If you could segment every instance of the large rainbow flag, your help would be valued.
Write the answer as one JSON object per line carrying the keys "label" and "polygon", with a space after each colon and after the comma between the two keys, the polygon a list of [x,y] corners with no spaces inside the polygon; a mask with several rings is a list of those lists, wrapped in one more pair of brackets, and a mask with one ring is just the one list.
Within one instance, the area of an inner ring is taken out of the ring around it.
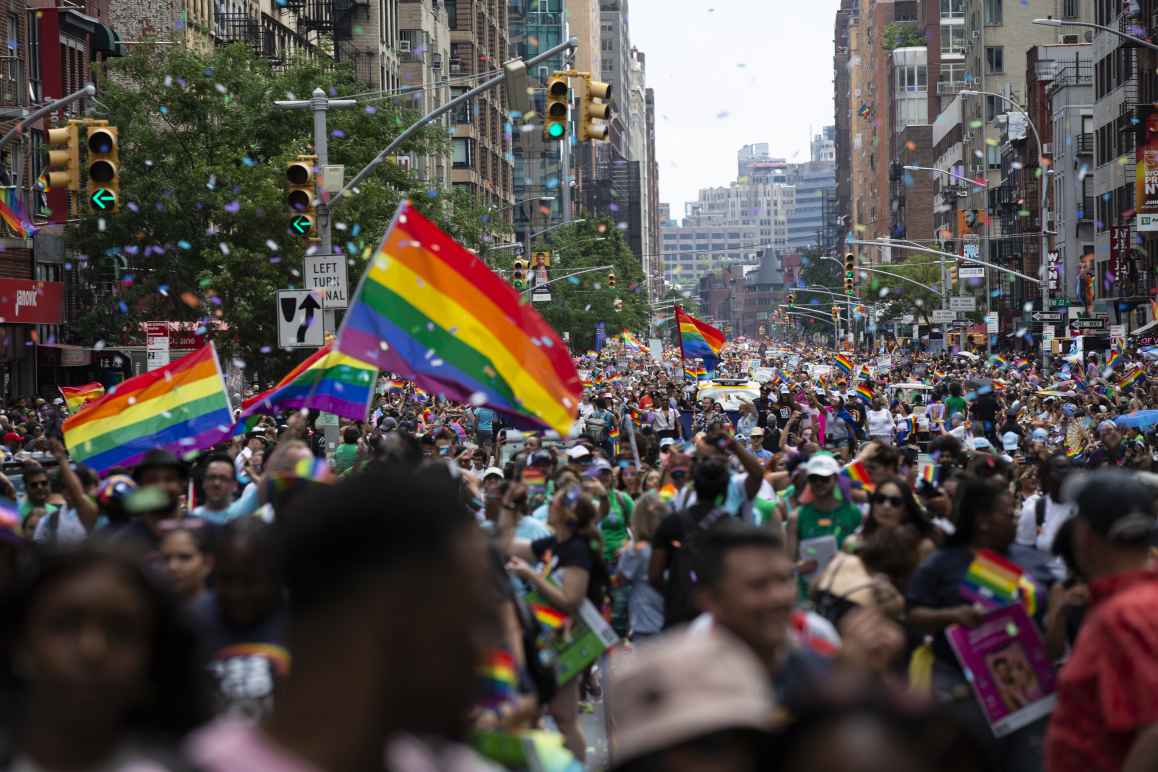
{"label": "large rainbow flag", "polygon": [[241,423],[254,416],[304,408],[311,408],[354,420],[365,420],[372,398],[378,369],[373,365],[332,350],[329,344],[319,349],[294,368],[272,388],[243,402],[240,418]]}
{"label": "large rainbow flag", "polygon": [[333,346],[337,351],[412,380],[423,389],[457,401],[484,404],[522,424],[532,423],[568,433],[577,415],[582,386],[568,349],[558,335],[529,304],[523,303],[512,286],[404,201],[360,282]]}
{"label": "large rainbow flag", "polygon": [[677,305],[674,311],[679,334],[682,360],[700,358],[704,364],[704,368],[710,373],[714,372],[719,359],[719,354],[725,342],[725,336],[720,330],[695,318],[683,311],[682,307]]}
{"label": "large rainbow flag", "polygon": [[75,413],[88,403],[97,400],[105,394],[105,387],[100,382],[92,382],[78,387],[68,387],[64,386],[58,387],[70,413]]}
{"label": "large rainbow flag", "polygon": [[628,330],[624,329],[622,333],[622,338],[625,349],[630,352],[637,353],[643,351],[643,345],[636,335]]}
{"label": "large rainbow flag", "polygon": [[230,405],[216,351],[212,343],[167,365],[124,381],[80,412],[69,417],[63,424],[64,439],[73,459],[100,472],[116,466],[135,465],[150,449],[166,449],[179,455],[209,447],[230,436],[233,424]]}

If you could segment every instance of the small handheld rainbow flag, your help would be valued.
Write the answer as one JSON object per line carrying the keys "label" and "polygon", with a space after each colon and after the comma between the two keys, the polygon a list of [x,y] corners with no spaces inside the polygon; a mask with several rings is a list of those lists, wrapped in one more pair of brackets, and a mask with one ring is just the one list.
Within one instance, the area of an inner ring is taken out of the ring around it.
{"label": "small handheld rainbow flag", "polygon": [[850,481],[853,487],[861,488],[870,493],[875,490],[875,486],[872,480],[871,476],[862,462],[857,461],[846,465],[842,470],[841,474]]}
{"label": "small handheld rainbow flag", "polygon": [[903,416],[897,420],[896,425],[898,434],[905,436],[912,434],[916,431],[916,422],[912,416]]}
{"label": "small handheld rainbow flag", "polygon": [[1117,365],[1121,363],[1121,355],[1119,351],[1115,350],[1111,350],[1106,360],[1106,369],[1111,370]]}
{"label": "small handheld rainbow flag", "polygon": [[962,596],[989,609],[997,608],[1017,602],[1019,598],[1018,589],[1023,577],[1022,569],[1004,557],[988,549],[977,550],[961,585],[960,591]]}
{"label": "small handheld rainbow flag", "polygon": [[659,493],[660,498],[664,501],[667,502],[673,501],[678,492],[676,487],[673,483],[669,482],[660,488]]}
{"label": "small handheld rainbow flag", "polygon": [[990,360],[991,364],[992,364],[998,367],[1003,367],[1007,366],[1008,362],[1005,358],[998,354],[993,354]]}
{"label": "small handheld rainbow flag", "polygon": [[865,383],[861,383],[856,387],[855,392],[856,396],[857,396],[867,403],[871,403],[875,396],[875,395],[871,387]]}
{"label": "small handheld rainbow flag", "polygon": [[926,462],[921,464],[919,475],[919,479],[930,485],[936,485],[938,474],[938,466],[933,463]]}
{"label": "small handheld rainbow flag", "polygon": [[75,413],[90,402],[101,398],[105,393],[105,387],[100,382],[92,382],[82,386],[74,387],[60,386],[59,390],[66,403],[70,413]]}
{"label": "small handheld rainbow flag", "polygon": [[1134,369],[1128,373],[1124,374],[1122,378],[1116,384],[1119,389],[1124,391],[1133,387],[1143,376],[1143,368],[1139,367]]}
{"label": "small handheld rainbow flag", "polygon": [[625,329],[622,333],[622,339],[626,350],[632,352],[637,353],[643,351],[643,345],[639,339],[631,332]]}
{"label": "small handheld rainbow flag", "polygon": [[518,680],[514,659],[508,651],[497,649],[488,652],[477,671],[482,693],[481,702],[485,707],[495,708],[509,701],[516,695]]}
{"label": "small handheld rainbow flag", "polygon": [[853,372],[854,366],[850,359],[843,354],[837,353],[833,359],[834,365],[846,375],[851,376]]}
{"label": "small handheld rainbow flag", "polygon": [[537,603],[531,603],[531,612],[539,623],[552,630],[558,630],[562,628],[568,619],[567,615],[549,606]]}

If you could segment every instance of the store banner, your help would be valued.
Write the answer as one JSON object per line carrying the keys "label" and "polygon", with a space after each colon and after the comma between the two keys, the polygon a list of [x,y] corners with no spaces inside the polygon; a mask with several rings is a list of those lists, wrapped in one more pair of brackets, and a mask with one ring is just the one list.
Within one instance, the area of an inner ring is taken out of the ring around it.
{"label": "store banner", "polygon": [[0,324],[58,324],[63,321],[64,299],[64,284],[59,282],[39,281],[20,279],[0,279]]}
{"label": "store banner", "polygon": [[1158,231],[1158,112],[1139,106],[1139,110],[1145,110],[1144,130],[1136,145],[1136,230],[1143,232]]}

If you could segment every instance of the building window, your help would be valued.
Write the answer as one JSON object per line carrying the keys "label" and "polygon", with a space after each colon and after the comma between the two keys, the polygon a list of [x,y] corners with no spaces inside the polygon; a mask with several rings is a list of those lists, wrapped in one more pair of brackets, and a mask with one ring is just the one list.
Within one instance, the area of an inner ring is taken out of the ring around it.
{"label": "building window", "polygon": [[941,18],[964,18],[964,0],[940,0],[940,14]]}
{"label": "building window", "polygon": [[1002,46],[990,46],[985,49],[986,64],[988,73],[1004,73],[1004,59]]}
{"label": "building window", "polygon": [[452,142],[452,166],[455,168],[468,168],[472,165],[471,163],[470,140],[465,138],[455,138]]}
{"label": "building window", "polygon": [[1081,4],[1080,0],[1063,0],[1062,7],[1062,14],[1064,19],[1077,19],[1081,17]]}
{"label": "building window", "polygon": [[940,27],[940,47],[942,56],[949,55],[955,55],[964,56],[966,49],[966,33],[964,25],[958,24],[942,24]]}
{"label": "building window", "polygon": [[996,96],[986,94],[985,98],[986,110],[986,114],[985,118],[986,122],[993,122],[997,114],[1002,114],[1004,104],[1002,100]]}
{"label": "building window", "polygon": [[1003,13],[1002,0],[985,0],[985,24],[991,26],[1000,26],[1003,22]]}
{"label": "building window", "polygon": [[[31,15],[28,20],[28,73],[29,97],[32,102],[39,102],[42,98],[41,70],[39,56],[39,30],[38,21],[36,15]],[[33,10],[32,14],[39,13]]]}

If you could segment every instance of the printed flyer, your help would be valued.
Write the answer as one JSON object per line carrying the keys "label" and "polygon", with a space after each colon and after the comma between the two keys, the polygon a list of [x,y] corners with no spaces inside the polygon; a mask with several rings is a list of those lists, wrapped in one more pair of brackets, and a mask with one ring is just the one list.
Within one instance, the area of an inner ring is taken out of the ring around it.
{"label": "printed flyer", "polygon": [[1022,605],[1014,604],[995,609],[986,614],[981,624],[973,629],[954,624],[946,630],[946,636],[971,684],[975,695],[996,737],[1003,737],[1051,713],[1055,707],[1057,675],[1040,634]]}

